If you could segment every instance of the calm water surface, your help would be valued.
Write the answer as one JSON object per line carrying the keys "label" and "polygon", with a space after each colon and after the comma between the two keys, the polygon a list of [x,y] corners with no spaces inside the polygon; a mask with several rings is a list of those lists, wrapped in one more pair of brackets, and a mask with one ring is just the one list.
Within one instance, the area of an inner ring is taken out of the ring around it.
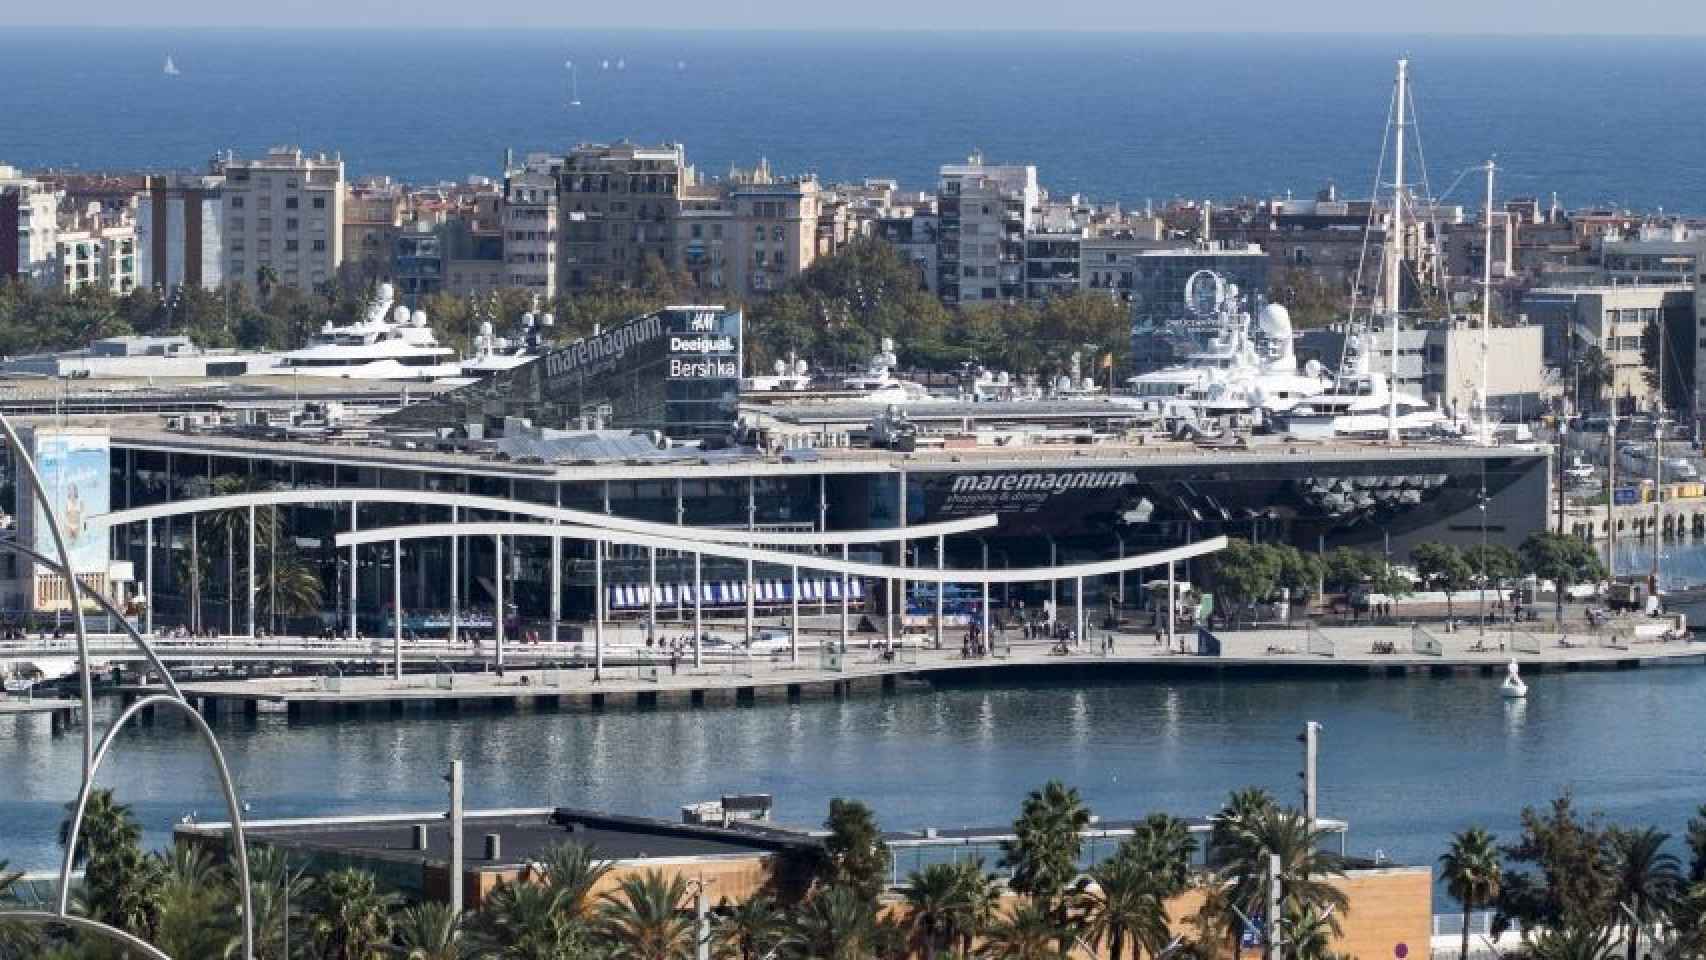
{"label": "calm water surface", "polygon": [[[280,717],[224,721],[219,729],[243,795],[256,818],[431,809],[443,803],[441,777],[447,759],[463,758],[473,806],[574,805],[674,817],[680,804],[735,791],[773,791],[784,822],[815,823],[833,795],[863,797],[893,827],[988,825],[1010,821],[1025,791],[1052,777],[1076,784],[1103,815],[1206,814],[1233,788],[1255,783],[1290,799],[1297,794],[1298,749],[1293,737],[1308,718],[1325,723],[1322,814],[1350,819],[1352,849],[1420,863],[1434,860],[1450,832],[1477,823],[1510,836],[1522,805],[1543,802],[1565,788],[1617,819],[1678,830],[1706,794],[1706,668],[1679,667],[1532,677],[1530,701],[1508,705],[1497,696],[1496,678],[1176,681],[1086,687],[968,688],[837,702],[637,713],[471,715],[289,725]],[[29,869],[49,868],[55,855],[54,829],[77,784],[79,739],[49,736],[44,719],[0,721],[0,856]],[[211,766],[184,725],[165,720],[127,735],[104,780],[136,807],[153,843],[166,839],[172,821],[187,813],[223,817]]]}

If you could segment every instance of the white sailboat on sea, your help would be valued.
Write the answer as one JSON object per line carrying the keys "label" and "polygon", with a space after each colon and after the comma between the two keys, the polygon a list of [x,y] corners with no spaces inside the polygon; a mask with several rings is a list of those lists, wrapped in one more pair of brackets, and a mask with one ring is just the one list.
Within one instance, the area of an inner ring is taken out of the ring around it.
{"label": "white sailboat on sea", "polygon": [[570,71],[571,91],[569,106],[573,107],[577,107],[581,105],[581,101],[578,96],[578,86],[577,73],[575,63],[572,61],[565,61],[565,67]]}
{"label": "white sailboat on sea", "polygon": [[181,72],[174,62],[172,56],[168,54],[165,59],[163,70],[164,76],[179,76]]}

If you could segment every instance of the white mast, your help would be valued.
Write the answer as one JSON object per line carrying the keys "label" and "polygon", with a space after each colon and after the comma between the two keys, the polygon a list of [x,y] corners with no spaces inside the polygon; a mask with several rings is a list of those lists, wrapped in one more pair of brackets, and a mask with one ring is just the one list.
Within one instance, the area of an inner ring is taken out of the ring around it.
{"label": "white mast", "polygon": [[1396,444],[1399,439],[1397,416],[1398,350],[1398,324],[1401,296],[1401,272],[1403,260],[1404,232],[1403,210],[1405,186],[1404,174],[1407,85],[1407,59],[1400,59],[1397,64],[1394,188],[1390,233],[1387,238],[1386,259],[1387,284],[1385,290],[1385,309],[1390,345],[1388,395],[1388,442]]}
{"label": "white mast", "polygon": [[1490,330],[1490,305],[1492,285],[1492,228],[1494,189],[1495,162],[1490,159],[1486,164],[1486,189],[1483,293],[1481,325],[1481,438],[1482,445],[1491,445],[1492,440],[1488,410],[1490,399],[1488,388],[1488,361]]}
{"label": "white mast", "polygon": [[1666,331],[1663,319],[1654,322],[1658,340],[1657,349],[1658,365],[1658,389],[1654,426],[1655,434],[1653,467],[1654,499],[1653,534],[1650,591],[1655,597],[1660,591],[1660,568],[1662,548],[1662,526],[1664,491],[1662,480],[1663,435],[1665,406],[1664,393],[1664,352]]}

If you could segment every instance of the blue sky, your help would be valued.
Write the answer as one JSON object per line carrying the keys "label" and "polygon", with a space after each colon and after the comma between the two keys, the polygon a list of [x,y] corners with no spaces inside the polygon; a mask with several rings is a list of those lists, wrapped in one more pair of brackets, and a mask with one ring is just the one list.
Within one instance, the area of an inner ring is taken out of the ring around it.
{"label": "blue sky", "polygon": [[24,4],[6,17],[14,25],[126,26],[269,26],[399,28],[403,27],[804,29],[1158,31],[1296,33],[1607,34],[1663,35],[1706,34],[1706,3],[1693,0],[1428,0],[1423,4],[1356,0],[1077,0],[1063,4],[1010,0],[865,0],[832,4],[776,0],[654,0],[636,5],[530,0],[499,4],[472,4],[462,0],[288,0],[284,3],[234,3],[229,0],[158,0],[144,5],[128,0],[82,0],[75,4]]}

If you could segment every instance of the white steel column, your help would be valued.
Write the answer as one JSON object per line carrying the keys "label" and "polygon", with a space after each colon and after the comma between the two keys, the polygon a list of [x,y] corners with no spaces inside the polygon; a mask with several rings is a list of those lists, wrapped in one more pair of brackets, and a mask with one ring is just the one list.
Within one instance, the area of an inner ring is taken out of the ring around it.
{"label": "white steel column", "polygon": [[[745,603],[745,635],[749,648],[753,638],[755,606],[754,562],[749,558],[746,562]],[[756,529],[755,477],[749,476],[747,481],[748,503],[748,532]]]}
{"label": "white steel column", "polygon": [[604,651],[604,613],[605,607],[603,565],[604,552],[602,542],[595,542],[595,594],[594,615],[595,669],[594,678],[595,682],[602,679]]}
{"label": "white steel column", "polygon": [[1175,563],[1169,559],[1167,566],[1167,598],[1165,606],[1167,647],[1170,653],[1175,645],[1176,602]]}
{"label": "white steel column", "polygon": [[694,556],[694,575],[693,646],[694,664],[696,669],[702,666],[703,606],[702,554],[695,549]]}
{"label": "white steel column", "polygon": [[504,666],[505,609],[504,592],[504,565],[503,538],[500,533],[494,537],[494,654],[496,667],[500,672]]}
{"label": "white steel column", "polygon": [[[840,652],[845,654],[848,644],[850,627],[849,622],[849,609],[850,605],[849,594],[850,582],[848,576],[844,571],[841,575],[841,591]],[[849,559],[849,545],[844,543],[842,547],[842,559],[845,564]]]}
{"label": "white steel column", "polygon": [[[944,642],[945,590],[945,583],[939,580],[936,584],[935,623],[935,647],[939,650],[943,648]],[[944,547],[945,543],[945,537],[938,535],[936,544],[937,562],[938,571],[944,570],[945,565]]]}
{"label": "white steel column", "polygon": [[1075,605],[1074,632],[1076,642],[1081,643],[1086,639],[1083,594],[1083,577],[1075,577],[1075,589],[1074,593]]}
{"label": "white steel column", "polygon": [[658,591],[657,576],[657,562],[656,547],[650,547],[648,551],[648,616],[647,639],[655,639],[657,632],[657,595]]}
{"label": "white steel column", "polygon": [[[1125,591],[1126,572],[1122,569],[1117,576],[1117,606],[1123,608],[1126,602]],[[1118,558],[1122,560],[1126,557],[1123,536],[1118,539]]]}
{"label": "white steel column", "polygon": [[981,623],[981,637],[984,648],[992,655],[994,651],[993,638],[989,628],[991,624],[989,583],[986,579],[982,584]]}
{"label": "white steel column", "polygon": [[[358,562],[357,545],[352,543],[350,548],[349,601],[349,639],[353,642],[358,634],[357,616],[358,582]],[[358,529],[358,504],[352,500],[350,507],[350,531],[354,534]]]}
{"label": "white steel column", "polygon": [[255,548],[256,508],[252,505],[248,508],[248,533],[247,550],[248,554],[247,579],[247,633],[250,640],[256,639],[256,612]]}
{"label": "white steel column", "polygon": [[[1049,600],[1048,623],[1052,629],[1059,618],[1058,589],[1058,581],[1052,578],[1049,582]],[[1051,536],[1049,540],[1050,552],[1050,568],[1058,567],[1058,554],[1057,545]]]}
{"label": "white steel column", "polygon": [[[461,569],[459,551],[459,537],[453,534],[450,538],[450,551],[449,555],[450,577],[449,591],[450,603],[448,641],[453,645],[458,642]],[[450,509],[450,518],[453,525],[459,523],[459,508],[453,505]]]}
{"label": "white steel column", "polygon": [[393,619],[394,623],[393,638],[393,664],[394,678],[400,683],[402,679],[402,658],[401,653],[403,634],[403,609],[401,603],[401,567],[402,561],[401,540],[393,540]]}
{"label": "white steel column", "polygon": [[551,541],[550,558],[550,621],[548,633],[550,642],[555,645],[558,641],[558,623],[561,617],[561,577],[562,539],[553,537]]}
{"label": "white steel column", "polygon": [[154,597],[153,584],[155,577],[153,559],[153,548],[154,544],[152,519],[145,520],[145,565],[143,627],[144,634],[153,635],[153,617]]}
{"label": "white steel column", "polygon": [[790,660],[794,663],[798,662],[800,626],[799,591],[799,568],[791,566],[792,582],[790,632]]}

